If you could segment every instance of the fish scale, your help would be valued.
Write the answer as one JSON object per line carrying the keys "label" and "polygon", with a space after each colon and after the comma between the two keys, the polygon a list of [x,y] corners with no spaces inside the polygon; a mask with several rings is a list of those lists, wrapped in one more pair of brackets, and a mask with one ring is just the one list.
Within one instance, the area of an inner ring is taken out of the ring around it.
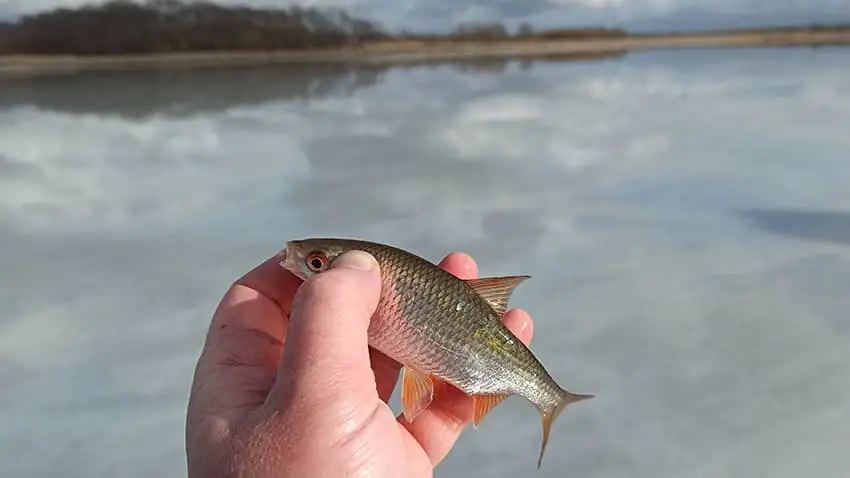
{"label": "fish scale", "polygon": [[419,256],[389,245],[354,239],[315,238],[288,242],[280,265],[304,280],[329,269],[335,258],[348,251],[359,250],[372,254],[380,266],[382,286],[381,297],[368,329],[369,345],[402,364],[402,404],[404,417],[410,422],[432,403],[435,382],[449,383],[473,398],[473,425],[477,426],[489,411],[508,396],[519,395],[533,404],[540,412],[543,428],[543,435],[538,464],[540,468],[552,423],[568,404],[593,397],[588,394],[575,394],[559,386],[527,346],[514,335],[502,320],[512,291],[529,276],[508,276],[463,280]]}

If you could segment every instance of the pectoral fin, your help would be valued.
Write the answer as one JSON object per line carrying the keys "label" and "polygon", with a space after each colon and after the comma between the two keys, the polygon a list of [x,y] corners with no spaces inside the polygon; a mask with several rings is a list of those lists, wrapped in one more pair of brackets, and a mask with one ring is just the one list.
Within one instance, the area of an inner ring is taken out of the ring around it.
{"label": "pectoral fin", "polygon": [[510,276],[469,279],[465,282],[472,287],[479,295],[488,302],[491,306],[500,316],[504,314],[507,308],[509,299],[516,287],[525,280],[531,277],[527,275],[522,275],[518,276]]}
{"label": "pectoral fin", "polygon": [[477,428],[485,416],[497,405],[506,399],[509,395],[475,395],[473,398],[473,406],[474,410],[473,421],[473,428]]}
{"label": "pectoral fin", "polygon": [[401,398],[403,410],[402,411],[405,418],[408,422],[412,422],[417,416],[429,406],[433,399],[434,393],[434,384],[431,378],[427,375],[406,366],[402,370],[402,383]]}

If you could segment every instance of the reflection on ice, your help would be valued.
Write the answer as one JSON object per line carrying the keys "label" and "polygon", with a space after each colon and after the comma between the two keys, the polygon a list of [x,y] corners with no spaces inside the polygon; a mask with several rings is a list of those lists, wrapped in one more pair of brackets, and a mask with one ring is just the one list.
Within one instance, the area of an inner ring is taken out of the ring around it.
{"label": "reflection on ice", "polygon": [[[850,52],[842,49],[672,52],[635,55],[616,61],[508,67],[497,75],[468,74],[447,66],[378,72],[282,74],[276,70],[224,71],[191,80],[153,75],[51,79],[52,95],[36,84],[13,90],[0,111],[0,265],[0,361],[4,393],[0,399],[1,476],[171,476],[183,470],[183,415],[192,369],[212,310],[229,282],[293,238],[318,235],[358,236],[393,243],[435,260],[451,250],[464,249],[478,260],[482,274],[531,274],[511,303],[531,311],[538,327],[532,347],[563,385],[597,394],[594,403],[568,411],[555,425],[541,476],[796,476],[805,472],[831,477],[850,466],[843,449],[850,429],[850,329],[846,324],[850,264],[842,246],[850,235],[843,213],[849,202],[846,124],[850,123]],[[508,400],[475,432],[469,432],[437,473],[473,477],[527,473],[533,469],[540,434],[536,413],[520,400]]]}

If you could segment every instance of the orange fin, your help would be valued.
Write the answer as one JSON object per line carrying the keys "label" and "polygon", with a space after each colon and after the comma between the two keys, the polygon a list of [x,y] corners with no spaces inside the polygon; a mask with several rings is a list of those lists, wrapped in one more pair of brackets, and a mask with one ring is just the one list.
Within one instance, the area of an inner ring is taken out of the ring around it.
{"label": "orange fin", "polygon": [[506,399],[509,395],[475,395],[473,398],[473,406],[474,410],[473,421],[473,428],[477,428],[485,416],[497,405]]}
{"label": "orange fin", "polygon": [[506,311],[509,299],[516,287],[525,280],[531,277],[527,275],[520,275],[518,276],[511,276],[495,277],[472,279],[466,280],[466,283],[472,287],[482,298],[486,300],[499,315],[503,315]]}
{"label": "orange fin", "polygon": [[410,423],[423,411],[429,406],[433,399],[434,393],[434,384],[431,378],[427,375],[405,366],[402,370],[402,383],[401,398],[404,418]]}

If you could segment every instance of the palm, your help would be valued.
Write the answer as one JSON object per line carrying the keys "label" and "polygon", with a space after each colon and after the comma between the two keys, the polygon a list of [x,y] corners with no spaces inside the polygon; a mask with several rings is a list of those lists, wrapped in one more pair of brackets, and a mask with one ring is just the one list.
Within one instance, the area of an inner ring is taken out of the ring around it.
{"label": "palm", "polygon": [[[187,418],[187,448],[190,476],[220,476],[219,469],[232,460],[233,440],[260,423],[260,410],[269,400],[269,395],[276,381],[285,345],[292,303],[301,281],[277,265],[277,260],[272,258],[246,274],[228,291],[214,315],[204,349],[197,366]],[[375,385],[374,394],[356,397],[357,402],[336,405],[380,410],[360,439],[361,443],[353,445],[353,453],[367,454],[371,457],[369,465],[377,477],[383,456],[387,464],[406,456],[404,476],[431,476],[433,469],[446,455],[463,429],[471,421],[472,401],[452,386],[438,386],[431,406],[412,423],[407,423],[403,417],[394,417],[386,406],[395,387],[401,365],[379,352],[369,349]],[[451,254],[440,263],[441,267],[461,278],[477,278],[477,267],[470,257],[462,254]],[[525,312],[513,309],[505,317],[505,323],[527,344],[532,336],[531,320]]]}

